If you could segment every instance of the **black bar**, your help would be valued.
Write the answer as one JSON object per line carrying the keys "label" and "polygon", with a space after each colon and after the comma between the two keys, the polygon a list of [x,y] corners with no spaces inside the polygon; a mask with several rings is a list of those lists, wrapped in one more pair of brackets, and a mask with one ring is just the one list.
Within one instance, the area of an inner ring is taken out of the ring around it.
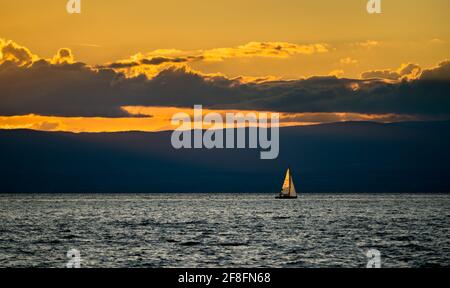
{"label": "black bar", "polygon": [[363,285],[374,284],[381,288],[392,283],[396,280],[403,284],[417,284],[422,282],[426,284],[432,279],[436,281],[445,277],[449,270],[445,269],[274,269],[270,268],[264,269],[178,269],[161,269],[156,269],[6,269],[0,270],[0,276],[3,281],[10,280],[17,285],[32,280],[33,284],[56,285],[60,287],[64,282],[84,287],[88,285],[98,284],[103,286],[107,283],[129,287],[135,286],[152,287],[245,287],[278,287],[282,284],[290,284],[294,287],[310,287],[327,284]]}

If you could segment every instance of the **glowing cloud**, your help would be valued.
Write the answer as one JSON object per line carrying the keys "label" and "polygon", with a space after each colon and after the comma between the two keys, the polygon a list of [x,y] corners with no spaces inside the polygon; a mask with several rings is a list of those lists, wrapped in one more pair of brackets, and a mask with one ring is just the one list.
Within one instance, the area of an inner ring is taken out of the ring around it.
{"label": "glowing cloud", "polygon": [[284,42],[251,42],[244,45],[231,48],[217,48],[206,50],[185,51],[173,49],[160,49],[149,52],[145,54],[138,53],[126,59],[110,63],[106,65],[100,65],[96,68],[102,68],[121,69],[126,70],[128,75],[136,75],[136,71],[154,75],[155,69],[149,68],[135,68],[139,66],[156,66],[169,64],[173,65],[182,64],[199,61],[223,61],[234,58],[253,58],[257,57],[274,58],[287,58],[296,55],[309,55],[317,53],[324,53],[328,52],[328,45],[323,43],[315,44],[301,45]]}
{"label": "glowing cloud", "polygon": [[404,79],[409,80],[417,79],[421,74],[422,70],[420,66],[416,64],[411,63],[407,63],[401,65],[398,69],[394,70],[387,69],[385,70],[375,70],[363,72],[361,75],[361,78],[366,79],[376,78],[381,79],[391,80],[395,81]]}
{"label": "glowing cloud", "polygon": [[74,56],[71,50],[67,48],[62,48],[60,49],[59,49],[56,55],[52,58],[50,62],[53,64],[62,64],[66,63],[67,64],[71,64],[75,62],[74,57]]}
{"label": "glowing cloud", "polygon": [[[203,61],[207,55],[204,50],[195,55],[179,55],[180,50],[158,50],[162,55],[136,54],[129,59],[101,66],[91,66],[75,61],[71,50],[63,47],[52,59],[41,59],[25,48],[11,41],[1,40],[0,85],[1,89],[0,106],[0,116],[37,115],[45,116],[70,117],[136,118],[141,117],[121,108],[126,106],[167,107],[187,108],[200,103],[207,109],[227,109],[292,113],[345,113],[413,115],[450,115],[448,92],[450,75],[450,61],[446,60],[436,67],[423,70],[416,64],[404,64],[395,70],[374,70],[363,73],[362,79],[348,78],[337,78],[345,72],[341,69],[333,70],[329,76],[316,76],[289,80],[272,77],[253,77],[243,76],[231,78],[219,73],[207,74],[193,70],[185,63],[191,61]],[[276,57],[289,57],[298,53],[315,53],[323,48],[302,48],[296,45],[253,42],[230,50],[208,50],[217,60],[229,57]],[[40,118],[37,125],[55,129],[54,121]]]}
{"label": "glowing cloud", "polygon": [[298,54],[309,55],[317,53],[323,53],[328,52],[327,44],[317,44],[301,45],[284,42],[251,42],[244,45],[239,46],[235,48],[218,48],[204,51],[202,56],[207,61],[222,61],[226,59],[233,58],[262,57],[285,58]]}
{"label": "glowing cloud", "polygon": [[21,46],[14,42],[10,40],[5,40],[0,38],[0,64],[1,64],[7,61],[13,62],[19,66],[25,66],[30,64],[39,58],[36,55],[32,54],[28,48]]}

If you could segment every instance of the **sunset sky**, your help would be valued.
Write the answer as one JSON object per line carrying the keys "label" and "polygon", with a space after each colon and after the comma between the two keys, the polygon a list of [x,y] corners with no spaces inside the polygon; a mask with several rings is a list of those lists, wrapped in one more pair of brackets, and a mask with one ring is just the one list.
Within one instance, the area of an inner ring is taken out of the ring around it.
{"label": "sunset sky", "polygon": [[398,121],[447,119],[450,114],[449,96],[450,66],[450,2],[446,0],[419,1],[415,0],[382,1],[382,14],[367,14],[365,0],[328,1],[277,0],[213,1],[82,0],[82,14],[66,13],[66,1],[17,0],[0,2],[0,129],[26,128],[41,130],[88,131],[92,132],[134,130],[153,131],[171,129],[169,123],[172,111],[190,109],[197,103],[214,110],[281,111],[284,126],[350,120]]}

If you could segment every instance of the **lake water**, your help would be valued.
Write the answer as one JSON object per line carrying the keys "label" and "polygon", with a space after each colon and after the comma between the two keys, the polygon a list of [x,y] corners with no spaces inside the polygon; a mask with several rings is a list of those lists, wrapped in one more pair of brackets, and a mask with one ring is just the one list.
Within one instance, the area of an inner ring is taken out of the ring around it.
{"label": "lake water", "polygon": [[0,195],[0,267],[65,267],[67,260],[66,252],[70,249],[80,250],[82,267],[365,267],[367,262],[365,253],[372,248],[380,251],[382,267],[413,267],[448,266],[450,262],[450,195],[416,195],[384,194],[380,195],[342,194],[306,194],[295,200],[276,200],[271,194],[173,194],[115,195],[109,194],[75,195],[57,194],[53,195]]}

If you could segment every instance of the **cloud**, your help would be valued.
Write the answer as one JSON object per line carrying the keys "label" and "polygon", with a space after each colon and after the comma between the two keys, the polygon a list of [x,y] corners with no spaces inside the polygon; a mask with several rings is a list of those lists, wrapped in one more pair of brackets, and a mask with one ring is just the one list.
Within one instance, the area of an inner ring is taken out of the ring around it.
{"label": "cloud", "polygon": [[[202,104],[205,108],[216,109],[235,109],[284,112],[289,113],[338,113],[450,115],[450,73],[448,60],[431,69],[427,69],[419,76],[420,67],[415,64],[406,64],[393,71],[387,71],[388,75],[381,73],[382,79],[373,79],[377,71],[372,71],[368,79],[349,79],[332,76],[318,76],[305,79],[290,80],[266,79],[262,81],[243,81],[242,77],[231,79],[221,75],[210,75],[197,72],[183,66],[167,66],[150,78],[143,74],[127,77],[122,71],[105,67],[91,67],[79,62],[72,62],[73,56],[70,51],[61,49],[56,56],[59,60],[56,64],[49,60],[41,59],[28,63],[35,57],[25,48],[10,44],[5,58],[5,42],[2,42],[2,61],[0,65],[0,115],[5,116],[34,114],[50,116],[117,117],[129,117],[130,113],[121,108],[127,106],[152,106],[191,107],[196,104]],[[139,62],[146,58],[154,63],[163,63],[168,59],[177,60],[176,51],[167,51],[165,58],[135,57],[132,62]],[[408,81],[397,81],[408,77]],[[384,81],[392,78],[396,81]]]}
{"label": "cloud", "polygon": [[14,42],[9,40],[9,41],[0,38],[0,64],[1,64],[7,61],[12,62],[20,66],[24,65],[28,65],[38,58],[36,55],[32,54],[28,48],[21,46]]}
{"label": "cloud", "polygon": [[419,65],[411,63],[406,64],[402,64],[396,71],[388,69],[384,70],[375,70],[363,72],[361,75],[361,78],[366,79],[376,78],[381,79],[393,80],[395,81],[403,79],[414,79],[418,78],[421,74],[422,69]]}
{"label": "cloud", "polygon": [[340,69],[336,69],[338,70],[334,70],[329,73],[328,76],[332,76],[339,77],[343,75],[344,74],[344,70]]}
{"label": "cloud", "polygon": [[369,49],[380,46],[382,44],[378,41],[372,40],[368,40],[361,42],[357,42],[356,45],[363,48]]}
{"label": "cloud", "polygon": [[30,128],[34,130],[50,131],[54,131],[58,129],[59,125],[59,123],[55,122],[47,122],[46,121],[42,122],[34,123]]}
{"label": "cloud", "polygon": [[446,60],[440,63],[439,63],[437,67],[431,69],[427,69],[423,71],[420,77],[423,80],[437,80],[450,81],[450,60]]}
{"label": "cloud", "polygon": [[30,114],[72,116],[95,116],[118,117],[128,114],[121,110],[119,96],[114,83],[125,76],[110,70],[95,71],[82,63],[75,63],[71,64],[65,63],[55,65],[45,60],[39,60],[27,66],[20,66],[5,62],[0,67],[0,115],[21,115]]}
{"label": "cloud", "polygon": [[349,65],[350,64],[357,64],[358,62],[357,60],[350,57],[348,57],[340,59],[340,63],[343,64]]}
{"label": "cloud", "polygon": [[285,58],[299,54],[308,55],[328,52],[328,48],[327,45],[322,43],[316,44],[301,45],[284,42],[252,42],[233,48],[219,48],[203,51],[202,55],[204,60],[209,61],[222,61],[231,58],[265,57],[280,58]]}
{"label": "cloud", "polygon": [[401,77],[400,76],[396,71],[386,70],[371,70],[373,71],[368,71],[364,72],[361,74],[361,78],[367,79],[376,78],[380,79],[397,80]]}
{"label": "cloud", "polygon": [[[127,59],[103,65],[98,66],[98,68],[126,69],[125,73],[130,76],[136,76],[136,67],[140,73],[146,69],[139,66],[156,66],[166,64],[180,64],[198,61],[216,62],[234,58],[253,58],[257,57],[272,58],[287,58],[296,55],[310,55],[318,53],[324,53],[328,52],[328,45],[323,43],[301,45],[284,42],[249,42],[247,44],[229,48],[217,48],[206,50],[185,51],[173,49],[160,49],[149,52],[145,54],[139,53],[132,56]],[[160,70],[153,70],[151,72],[159,72]]]}
{"label": "cloud", "polygon": [[447,42],[439,38],[434,38],[428,41],[430,42],[428,43],[433,44],[443,44]]}
{"label": "cloud", "polygon": [[50,62],[53,64],[62,64],[66,63],[69,64],[74,63],[74,56],[72,52],[69,48],[60,48],[57,53],[52,59]]}
{"label": "cloud", "polygon": [[[167,63],[186,63],[200,59],[196,57],[168,57],[162,56],[152,57],[146,58],[141,55],[141,56],[134,57],[131,59],[110,63],[106,65],[100,65],[95,67],[100,68],[104,68],[119,69],[132,68],[137,66],[146,65],[159,65]],[[141,59],[135,59],[139,57]]]}
{"label": "cloud", "polygon": [[235,109],[258,110],[301,113],[306,112],[325,112],[419,114],[450,114],[450,100],[447,96],[450,90],[449,81],[431,85],[428,80],[418,79],[407,82],[388,83],[380,80],[341,79],[334,77],[314,77],[300,80],[284,81],[273,81],[258,83],[244,83],[235,79],[229,79],[223,76],[205,76],[183,68],[171,68],[164,70],[151,80],[144,76],[127,78],[122,74],[109,69],[95,71],[80,63],[57,65],[52,65],[46,62],[37,62],[28,68],[6,65],[0,66],[0,85],[3,94],[0,100],[0,115],[21,115],[32,114],[62,116],[90,116],[119,117],[130,116],[120,107],[127,106],[160,106],[191,107],[195,104],[201,104],[210,109]]}
{"label": "cloud", "polygon": [[[349,121],[365,121],[388,122],[414,121],[419,118],[417,116],[392,114],[371,114],[349,113],[282,113],[280,117],[281,123],[305,123],[309,124],[318,123],[327,123]],[[430,120],[427,118],[420,118],[419,119]]]}
{"label": "cloud", "polygon": [[[0,117],[0,129],[29,129],[47,131],[55,131],[61,128],[60,122],[56,121],[50,121],[42,120],[43,116],[30,115],[25,116]],[[34,119],[31,122],[30,119]]]}
{"label": "cloud", "polygon": [[[18,44],[13,41],[9,40],[5,40],[0,38],[0,64],[7,62],[11,62],[19,66],[28,66],[40,60],[45,60],[34,54],[27,48]],[[47,61],[53,64],[75,63],[74,56],[72,52],[69,48],[61,48],[52,59],[48,59]]]}
{"label": "cloud", "polygon": [[182,63],[187,62],[192,59],[181,57],[172,58],[164,57],[155,57],[148,59],[144,59],[140,62],[143,64],[152,65],[159,65],[165,63]]}

